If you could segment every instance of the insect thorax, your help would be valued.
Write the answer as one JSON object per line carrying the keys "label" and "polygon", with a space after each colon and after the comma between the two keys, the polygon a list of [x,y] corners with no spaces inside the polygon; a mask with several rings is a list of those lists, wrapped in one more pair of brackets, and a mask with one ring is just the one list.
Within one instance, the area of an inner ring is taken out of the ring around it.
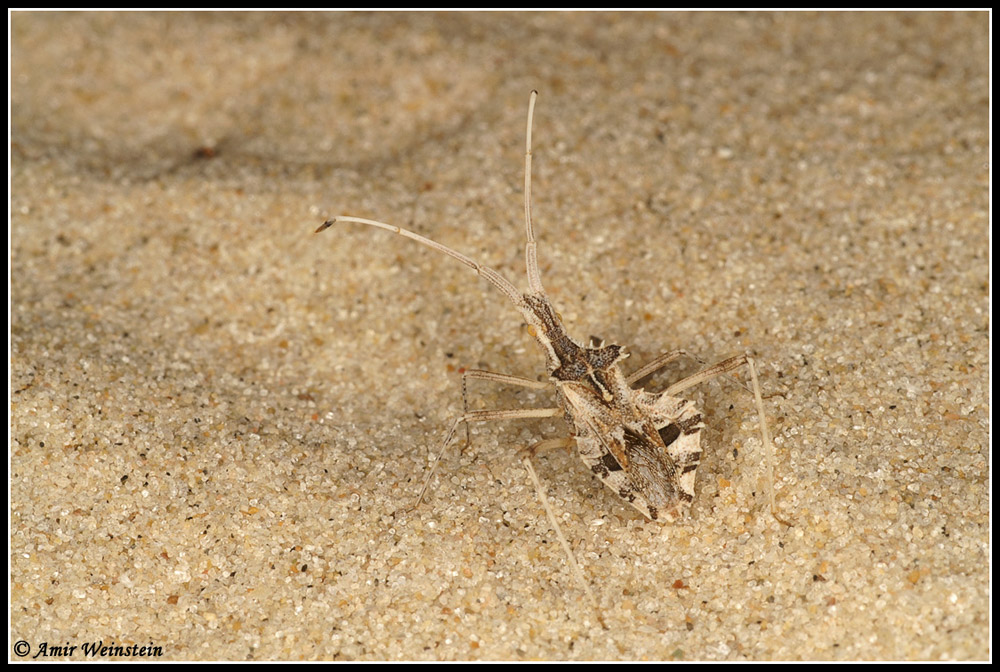
{"label": "insect thorax", "polygon": [[619,345],[592,347],[582,346],[569,336],[560,318],[544,295],[525,294],[523,298],[530,312],[532,334],[546,350],[549,376],[556,382],[578,382],[590,386],[606,400],[611,401],[620,383],[617,379],[621,374],[618,363],[628,357],[628,353]]}
{"label": "insect thorax", "polygon": [[631,389],[619,363],[629,355],[622,346],[593,343],[587,348],[569,337],[559,317],[545,296],[538,294],[525,294],[523,311],[529,322],[531,332],[546,351],[549,374],[564,401],[581,458],[596,476],[623,499],[650,518],[672,520],[683,516],[692,501],[695,470],[701,457],[700,441],[701,415],[689,402]]}

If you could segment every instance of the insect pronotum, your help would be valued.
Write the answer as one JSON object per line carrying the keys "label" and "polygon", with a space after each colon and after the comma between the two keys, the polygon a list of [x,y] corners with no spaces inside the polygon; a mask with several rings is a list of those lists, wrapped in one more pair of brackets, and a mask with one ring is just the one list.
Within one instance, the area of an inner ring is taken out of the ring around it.
{"label": "insect pronotum", "polygon": [[467,379],[478,379],[527,388],[553,390],[558,404],[548,408],[465,411],[452,425],[416,501],[421,502],[442,453],[448,448],[461,424],[479,421],[565,416],[573,430],[569,438],[542,440],[527,449],[532,453],[538,449],[574,445],[588,468],[616,494],[651,520],[673,521],[687,514],[694,496],[695,474],[702,455],[700,437],[704,418],[692,403],[678,396],[691,387],[746,365],[749,371],[768,468],[768,494],[772,515],[778,519],[773,490],[773,448],[766,422],[755,362],[747,353],[721,361],[656,393],[632,386],[686,353],[682,350],[667,351],[629,375],[620,366],[628,356],[624,347],[592,338],[586,346],[569,337],[558,313],[551,304],[540,279],[531,214],[531,132],[537,92],[532,91],[528,107],[524,177],[525,253],[528,289],[524,294],[499,273],[442,244],[400,227],[360,217],[336,216],[318,227],[317,234],[338,222],[354,222],[390,231],[443,253],[468,266],[498,289],[514,305],[546,356],[547,382],[489,371],[469,370],[463,374],[463,391]]}

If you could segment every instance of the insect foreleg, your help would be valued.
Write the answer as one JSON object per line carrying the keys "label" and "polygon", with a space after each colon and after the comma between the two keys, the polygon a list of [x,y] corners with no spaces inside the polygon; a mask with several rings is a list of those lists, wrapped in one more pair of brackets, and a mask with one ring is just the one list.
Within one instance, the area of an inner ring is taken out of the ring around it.
{"label": "insect foreleg", "polygon": [[[462,380],[463,413],[469,413],[467,390],[467,380],[472,379],[486,380],[499,383],[540,390],[548,389],[552,383],[538,381],[513,375],[475,369],[463,371]],[[469,424],[466,422],[466,447],[471,441]]]}
{"label": "insect foreleg", "polygon": [[475,369],[470,369],[463,372],[463,385],[466,379],[474,379],[487,380],[500,383],[534,389],[547,389],[551,386],[551,382],[537,380],[501,373]]}

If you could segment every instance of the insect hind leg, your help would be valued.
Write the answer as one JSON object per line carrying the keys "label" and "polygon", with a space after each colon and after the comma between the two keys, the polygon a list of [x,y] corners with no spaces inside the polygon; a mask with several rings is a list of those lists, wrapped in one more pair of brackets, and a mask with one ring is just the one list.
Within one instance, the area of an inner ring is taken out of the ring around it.
{"label": "insect hind leg", "polygon": [[543,408],[539,409],[486,410],[468,411],[454,421],[451,426],[428,474],[424,481],[415,503],[405,511],[411,511],[417,508],[421,503],[444,453],[453,440],[459,426],[463,423],[468,423],[474,421],[495,421],[532,418],[544,418],[557,416],[563,413],[562,408]]}
{"label": "insect hind leg", "polygon": [[567,558],[570,569],[587,596],[599,622],[604,630],[608,629],[600,606],[587,581],[572,549],[561,529],[558,519],[546,496],[545,491],[529,457],[528,452],[546,447],[544,444],[563,440],[543,440],[526,449],[522,457],[523,464],[534,486],[551,525]]}
{"label": "insect hind leg", "polygon": [[627,382],[630,387],[636,383],[664,367],[671,362],[681,357],[688,357],[698,360],[684,350],[676,350],[664,353],[658,356],[639,369],[628,376]]}
{"label": "insect hind leg", "polygon": [[[777,520],[788,527],[792,524],[778,516],[774,491],[774,449],[769,430],[760,389],[755,360],[746,354],[742,354],[722,361],[671,385],[662,394],[661,399],[673,401],[683,391],[719,376],[745,366],[749,369],[751,380],[751,390],[754,396],[759,422],[760,433],[765,455],[767,474],[767,490],[771,514]],[[680,356],[687,353],[680,351],[673,351],[653,362],[670,355]],[[648,364],[637,373],[649,368]],[[643,375],[652,373],[653,369]]]}

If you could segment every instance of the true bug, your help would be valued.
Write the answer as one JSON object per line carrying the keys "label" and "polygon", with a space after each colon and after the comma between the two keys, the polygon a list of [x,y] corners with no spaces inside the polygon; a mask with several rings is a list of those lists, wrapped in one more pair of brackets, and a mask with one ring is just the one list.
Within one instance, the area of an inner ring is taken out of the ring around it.
{"label": "true bug", "polygon": [[[536,91],[531,92],[528,109],[524,177],[525,256],[529,290],[524,293],[493,269],[480,264],[453,249],[405,229],[377,221],[349,216],[336,216],[318,227],[317,234],[338,222],[355,222],[390,231],[439,251],[472,268],[506,296],[519,313],[545,354],[548,382],[481,370],[468,370],[462,379],[473,378],[536,389],[553,389],[559,406],[539,409],[466,411],[450,428],[438,457],[448,448],[460,424],[476,421],[550,417],[564,415],[573,428],[571,438],[540,441],[527,450],[575,444],[585,465],[613,491],[649,519],[672,522],[686,514],[693,499],[695,474],[702,455],[700,444],[703,416],[692,403],[676,395],[691,387],[745,365],[749,369],[770,476],[768,491],[772,513],[777,519],[773,490],[772,446],[766,422],[754,360],[745,354],[724,360],[674,384],[661,393],[650,393],[633,385],[686,353],[681,350],[668,351],[631,374],[625,374],[620,365],[629,355],[623,347],[593,339],[585,346],[571,338],[548,298],[540,279],[531,214],[531,137]],[[417,500],[419,505],[436,466],[435,461]]]}

